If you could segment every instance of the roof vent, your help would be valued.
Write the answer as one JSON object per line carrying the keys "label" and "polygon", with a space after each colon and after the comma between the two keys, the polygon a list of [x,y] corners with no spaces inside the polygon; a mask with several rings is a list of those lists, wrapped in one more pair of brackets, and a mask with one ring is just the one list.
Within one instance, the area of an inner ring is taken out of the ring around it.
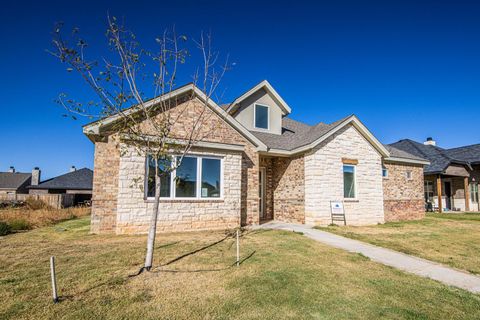
{"label": "roof vent", "polygon": [[12,166],[10,166],[8,172],[13,173],[15,173],[15,168]]}
{"label": "roof vent", "polygon": [[76,167],[75,166],[71,166],[70,171],[71,172],[75,172],[76,171]]}
{"label": "roof vent", "polygon": [[426,142],[425,140],[424,145],[427,145],[436,146],[436,141],[432,139],[434,138],[431,137],[427,137]]}

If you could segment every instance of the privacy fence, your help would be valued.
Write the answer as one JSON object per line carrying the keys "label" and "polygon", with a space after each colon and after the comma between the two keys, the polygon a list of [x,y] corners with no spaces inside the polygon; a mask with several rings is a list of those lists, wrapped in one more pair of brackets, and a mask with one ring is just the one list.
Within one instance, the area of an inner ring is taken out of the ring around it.
{"label": "privacy fence", "polygon": [[28,199],[33,199],[42,201],[49,206],[57,209],[69,207],[74,204],[75,194],[0,194],[0,202],[22,202]]}

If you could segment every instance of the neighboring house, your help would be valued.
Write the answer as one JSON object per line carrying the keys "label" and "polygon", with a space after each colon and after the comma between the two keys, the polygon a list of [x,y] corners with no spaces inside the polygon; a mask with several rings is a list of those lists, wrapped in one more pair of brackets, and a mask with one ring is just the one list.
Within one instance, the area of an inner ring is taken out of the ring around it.
{"label": "neighboring house", "polygon": [[473,145],[449,149],[440,148],[432,138],[428,138],[423,144],[406,138],[390,145],[396,148],[429,160],[430,164],[424,167],[425,182],[424,187],[424,198],[427,203],[431,203],[434,209],[440,211],[480,211],[478,185],[480,178],[480,144]]}
{"label": "neighboring house", "polygon": [[[28,193],[27,187],[31,184],[32,178],[32,173],[24,173],[16,172],[15,167],[10,167],[9,172],[0,172],[0,194],[24,194]],[[38,169],[37,167],[34,171]]]}
{"label": "neighboring house", "polygon": [[[209,123],[202,129],[210,134],[195,146],[177,170],[163,179],[158,231],[179,231],[228,228],[259,223],[271,219],[301,223],[326,225],[331,223],[331,201],[340,201],[344,203],[347,224],[356,225],[373,224],[402,219],[416,219],[424,216],[423,185],[423,166],[429,163],[424,158],[381,144],[357,117],[352,115],[330,124],[320,123],[312,126],[290,119],[291,108],[267,81],[263,81],[229,104],[221,107],[211,100],[207,100]],[[153,185],[147,182],[153,171],[152,162],[137,153],[116,134],[108,130],[120,117],[113,116],[84,126],[83,131],[95,144],[92,216],[91,231],[95,233],[108,232],[121,233],[142,233],[147,231],[153,206]],[[171,111],[180,114],[187,108],[191,112],[196,112],[195,106],[206,99],[202,92],[190,84],[173,91],[166,96],[150,100],[147,105],[153,107],[158,99],[173,99],[184,102]],[[172,138],[179,137],[178,131],[190,129],[189,120],[187,116],[172,128]],[[139,188],[136,182],[143,184],[145,188]],[[116,140],[121,142],[121,153]]]}
{"label": "neighboring house", "polygon": [[28,186],[29,194],[37,195],[42,194],[68,194],[73,196],[72,205],[76,205],[90,200],[92,196],[93,171],[87,168],[77,170],[76,168],[72,166],[69,173],[64,174],[41,182],[35,185]]}

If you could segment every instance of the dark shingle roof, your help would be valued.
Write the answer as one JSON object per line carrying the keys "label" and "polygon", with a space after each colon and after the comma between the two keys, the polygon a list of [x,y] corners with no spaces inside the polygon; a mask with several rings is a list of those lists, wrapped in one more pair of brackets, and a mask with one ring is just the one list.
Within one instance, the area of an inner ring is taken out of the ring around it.
{"label": "dark shingle roof", "polygon": [[390,155],[390,157],[408,159],[413,160],[424,161],[428,161],[425,157],[417,156],[413,154],[403,150],[397,148],[391,145],[384,145],[387,150],[389,151]]}
{"label": "dark shingle roof", "polygon": [[453,163],[464,164],[468,164],[468,161],[452,156],[453,154],[448,150],[435,146],[429,145],[425,145],[421,143],[408,139],[404,139],[395,143],[388,145],[393,147],[412,154],[419,157],[422,157],[430,161],[430,165],[427,165],[424,169],[424,173],[437,173],[441,172],[446,169],[449,165]]}
{"label": "dark shingle roof", "polygon": [[27,180],[31,178],[31,173],[26,173],[14,172],[16,173],[8,172],[0,172],[0,189],[15,189],[15,190],[19,188],[27,182]]}
{"label": "dark shingle roof", "polygon": [[472,145],[449,149],[446,150],[446,153],[451,157],[458,160],[470,162],[472,164],[476,164],[480,163],[480,144],[476,144]]}
{"label": "dark shingle roof", "polygon": [[31,186],[28,188],[39,189],[66,189],[87,190],[91,190],[93,183],[93,171],[87,168],[84,168],[62,175],[56,177],[45,181],[35,186]]}
{"label": "dark shingle roof", "polygon": [[350,116],[342,119],[331,124],[319,123],[313,126],[288,118],[287,117],[282,119],[282,135],[261,132],[253,131],[250,132],[270,148],[290,151],[297,148],[310,144],[325,134]]}

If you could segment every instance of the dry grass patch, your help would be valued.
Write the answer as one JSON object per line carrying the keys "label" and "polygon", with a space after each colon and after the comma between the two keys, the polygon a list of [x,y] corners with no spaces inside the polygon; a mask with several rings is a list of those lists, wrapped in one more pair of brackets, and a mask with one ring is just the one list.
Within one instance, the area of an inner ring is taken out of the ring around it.
{"label": "dry grass patch", "polygon": [[15,231],[22,230],[26,230],[50,225],[67,220],[86,216],[90,214],[90,208],[80,207],[74,207],[63,209],[53,209],[43,205],[38,205],[33,209],[27,206],[16,208],[6,208],[0,209],[0,221],[5,222]]}
{"label": "dry grass patch", "polygon": [[[0,318],[5,319],[230,319],[364,319],[372,318],[407,319],[438,319],[447,316],[451,319],[475,319],[480,317],[480,296],[445,286],[434,281],[403,273],[373,262],[362,256],[349,253],[322,245],[299,234],[283,231],[253,231],[243,234],[241,249],[242,257],[248,257],[239,268],[231,267],[235,259],[234,240],[230,238],[215,245],[209,246],[225,236],[223,232],[208,232],[159,235],[154,260],[156,267],[153,272],[129,279],[128,274],[136,272],[143,262],[146,236],[90,235],[88,218],[82,218],[0,239],[0,268],[2,276],[0,282]],[[62,302],[56,305],[52,304],[50,295],[48,261],[50,255],[57,256],[58,287]]]}
{"label": "dry grass patch", "polygon": [[428,214],[423,220],[417,221],[387,223],[382,225],[357,227],[349,226],[344,227],[332,226],[321,229],[351,238],[356,239],[435,261],[476,274],[480,274],[480,213],[471,213],[461,214],[457,213],[441,214]]}

